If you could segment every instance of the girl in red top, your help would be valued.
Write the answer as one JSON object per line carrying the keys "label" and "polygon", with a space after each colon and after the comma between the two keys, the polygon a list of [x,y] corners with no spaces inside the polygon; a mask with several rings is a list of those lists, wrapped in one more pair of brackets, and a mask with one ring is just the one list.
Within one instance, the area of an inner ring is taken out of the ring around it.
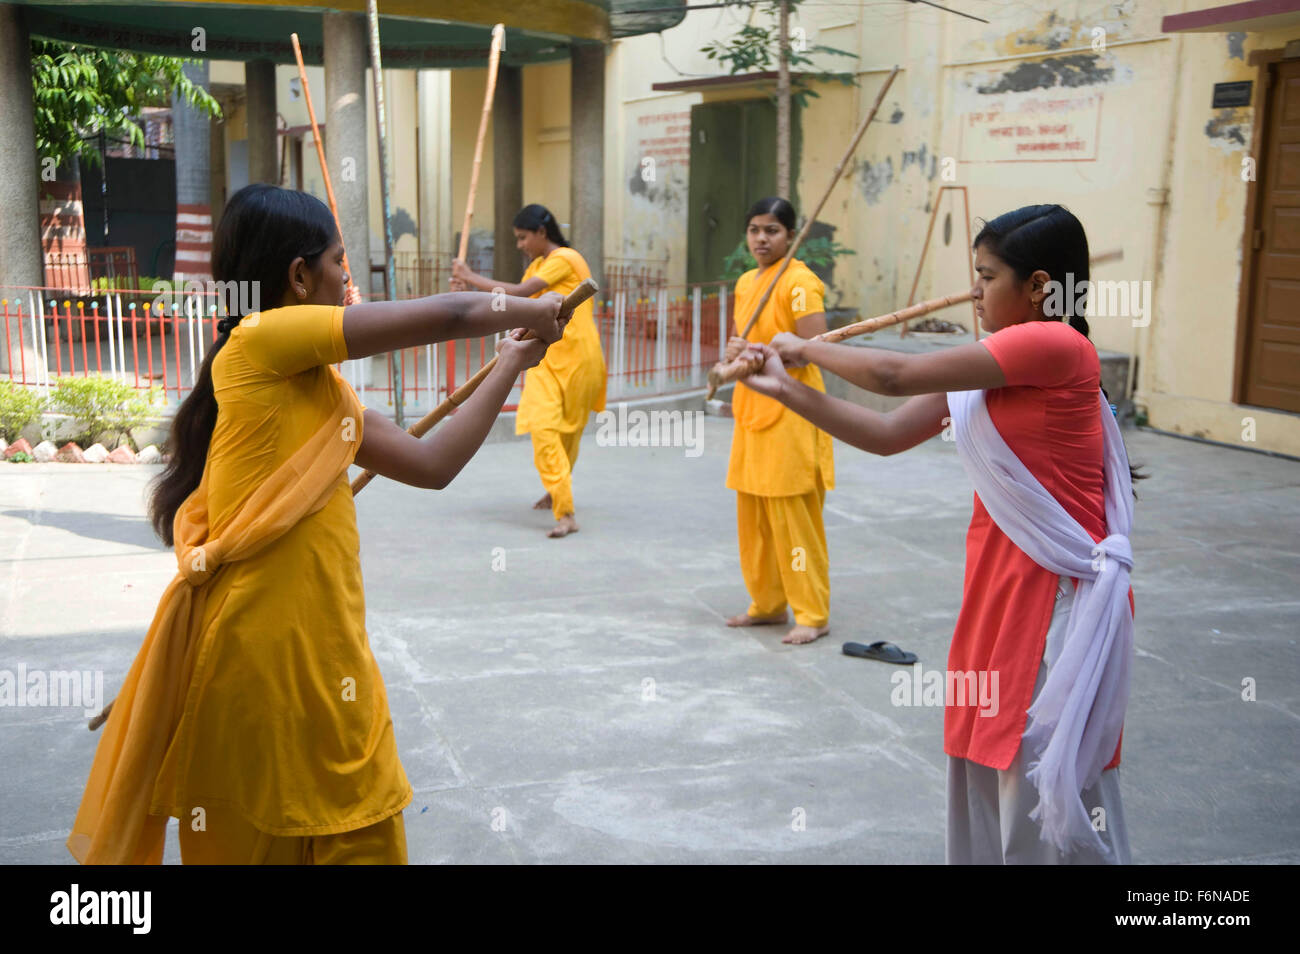
{"label": "girl in red top", "polygon": [[[950,420],[946,391],[985,390],[988,412],[1003,440],[1031,473],[1096,542],[1107,535],[1103,488],[1103,433],[1099,413],[1100,366],[1079,301],[1062,301],[1060,289],[1072,272],[1076,290],[1089,276],[1087,239],[1080,221],[1059,205],[1037,205],[1010,212],[987,223],[974,241],[976,280],[972,294],[986,339],[937,353],[918,356],[779,335],[769,346],[751,346],[766,358],[763,370],[745,381],[751,388],[772,396],[832,435],[864,450],[884,456],[904,451],[942,432]],[[963,599],[948,660],[949,686],[957,674],[992,692],[951,693],[945,708],[944,751],[949,755],[947,856],[950,863],[1128,863],[1129,851],[1118,787],[1119,746],[1097,783],[1080,794],[1109,855],[1081,849],[1063,853],[1041,839],[1038,824],[1029,817],[1038,795],[1025,776],[1021,741],[1029,709],[1046,677],[1045,653],[1050,638],[1059,639],[1069,615],[1075,583],[1036,564],[1000,530],[976,494],[968,534]],[[801,386],[784,368],[811,362],[865,389],[887,396],[915,395],[893,412],[882,414]]]}

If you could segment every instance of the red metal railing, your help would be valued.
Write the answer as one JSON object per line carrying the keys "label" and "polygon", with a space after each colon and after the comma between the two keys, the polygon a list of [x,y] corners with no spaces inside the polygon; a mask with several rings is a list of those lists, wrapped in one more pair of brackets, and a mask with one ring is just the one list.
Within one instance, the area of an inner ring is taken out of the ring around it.
{"label": "red metal railing", "polygon": [[[216,321],[227,313],[217,292],[169,295],[141,289],[120,289],[82,297],[53,297],[60,289],[0,286],[0,319],[3,323],[6,364],[0,375],[14,382],[48,389],[59,376],[104,374],[143,390],[152,390],[162,403],[177,403],[189,392],[210,345],[217,337]],[[598,299],[593,311],[609,374],[608,396],[614,399],[669,393],[701,385],[703,373],[720,355],[731,313],[729,287],[721,283],[689,287],[657,285],[647,296],[628,293],[635,283],[622,281],[623,289]],[[394,365],[400,365],[405,416],[411,420],[433,408],[495,355],[494,337],[406,349],[393,354],[343,362],[338,369],[368,405],[393,407],[396,392]],[[522,386],[522,376],[504,409],[514,409]]]}

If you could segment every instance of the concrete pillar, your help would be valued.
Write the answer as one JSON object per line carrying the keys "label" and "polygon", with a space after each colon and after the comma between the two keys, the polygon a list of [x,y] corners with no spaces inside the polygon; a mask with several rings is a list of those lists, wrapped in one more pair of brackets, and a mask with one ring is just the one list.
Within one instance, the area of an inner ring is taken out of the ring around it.
{"label": "concrete pillar", "polygon": [[365,295],[371,291],[368,181],[366,68],[368,61],[368,40],[365,17],[350,13],[325,13],[323,17],[323,32],[326,99],[323,136],[330,178],[336,198],[345,247],[354,282]]}
{"label": "concrete pillar", "polygon": [[[452,236],[451,149],[450,126],[451,83],[449,70],[419,70],[417,74],[417,92],[419,131],[417,165],[419,184],[418,212],[419,250],[422,256],[453,252]],[[447,289],[422,286],[421,295],[440,292]]]}
{"label": "concrete pillar", "polygon": [[[209,280],[212,237],[211,200],[210,118],[173,95],[173,121],[176,168],[176,252],[173,272],[176,280]],[[208,87],[209,75],[208,62],[204,60],[196,64],[186,64],[183,68],[186,75],[195,86]]]}
{"label": "concrete pillar", "polygon": [[223,120],[209,120],[209,195],[212,229],[215,234],[230,193],[226,156],[226,131],[227,127],[224,117],[229,115],[232,105],[228,100],[217,98],[222,111]]}
{"label": "concrete pillar", "polygon": [[254,60],[245,63],[246,109],[248,140],[248,182],[279,184],[279,167],[277,143],[275,64],[268,60]]}
{"label": "concrete pillar", "polygon": [[[10,299],[10,312],[15,298],[21,298],[23,314],[27,315],[27,294],[7,286],[44,284],[38,198],[39,170],[32,132],[34,123],[32,87],[30,39],[21,7],[0,3],[0,129],[6,132],[0,139],[0,208],[4,213],[4,226],[0,230],[0,298]],[[36,365],[29,334],[24,342],[28,349],[26,365],[30,376]],[[0,347],[0,371],[9,371],[7,349]],[[15,331],[13,341],[13,362],[16,368],[21,366]]]}
{"label": "concrete pillar", "polygon": [[493,109],[494,243],[493,277],[503,281],[516,282],[522,276],[523,266],[513,233],[513,219],[523,205],[522,132],[523,92],[521,67],[500,65]]}
{"label": "concrete pillar", "polygon": [[576,45],[571,48],[571,112],[570,127],[571,177],[570,199],[571,215],[571,242],[585,258],[596,281],[603,289],[604,215],[605,48],[601,45]]}

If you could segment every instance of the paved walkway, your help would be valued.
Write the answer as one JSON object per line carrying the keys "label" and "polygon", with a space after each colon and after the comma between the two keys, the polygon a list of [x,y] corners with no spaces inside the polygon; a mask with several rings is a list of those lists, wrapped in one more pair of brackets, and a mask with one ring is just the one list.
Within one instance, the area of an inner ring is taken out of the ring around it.
{"label": "paved walkway", "polygon": [[[417,796],[405,815],[412,862],[942,862],[945,782],[940,709],[891,706],[891,667],[841,655],[841,642],[888,639],[918,653],[924,666],[942,668],[959,601],[971,492],[951,445],[937,439],[900,457],[879,459],[836,445],[837,478],[826,508],[832,567],[832,634],[807,648],[782,646],[780,629],[729,631],[720,618],[747,605],[736,558],[734,496],[723,488],[731,421],[709,418],[701,457],[673,448],[600,447],[589,433],[582,445],[576,489],[582,532],[562,541],[543,539],[550,515],[528,509],[540,491],[526,442],[487,445],[450,489],[436,494],[377,481],[358,500],[371,641],[386,678],[399,746]],[[1121,772],[1135,862],[1300,861],[1300,536],[1300,463],[1143,433],[1128,434],[1131,458],[1149,465],[1136,513],[1138,647]],[[0,669],[103,669],[110,697],[121,682],[175,563],[146,529],[141,492],[154,467],[0,465]],[[78,709],[0,708],[0,862],[68,862],[63,840],[76,808],[95,742]],[[1258,702],[1242,701],[1242,681],[1255,679]]]}

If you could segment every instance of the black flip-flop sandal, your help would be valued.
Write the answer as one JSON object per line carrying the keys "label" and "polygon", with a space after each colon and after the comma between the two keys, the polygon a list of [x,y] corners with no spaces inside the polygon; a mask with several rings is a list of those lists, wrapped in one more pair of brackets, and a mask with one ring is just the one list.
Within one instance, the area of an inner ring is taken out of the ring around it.
{"label": "black flip-flop sandal", "polygon": [[917,654],[902,649],[894,644],[886,641],[878,641],[869,645],[853,642],[847,642],[842,645],[843,654],[847,655],[901,665],[910,665],[918,661]]}

